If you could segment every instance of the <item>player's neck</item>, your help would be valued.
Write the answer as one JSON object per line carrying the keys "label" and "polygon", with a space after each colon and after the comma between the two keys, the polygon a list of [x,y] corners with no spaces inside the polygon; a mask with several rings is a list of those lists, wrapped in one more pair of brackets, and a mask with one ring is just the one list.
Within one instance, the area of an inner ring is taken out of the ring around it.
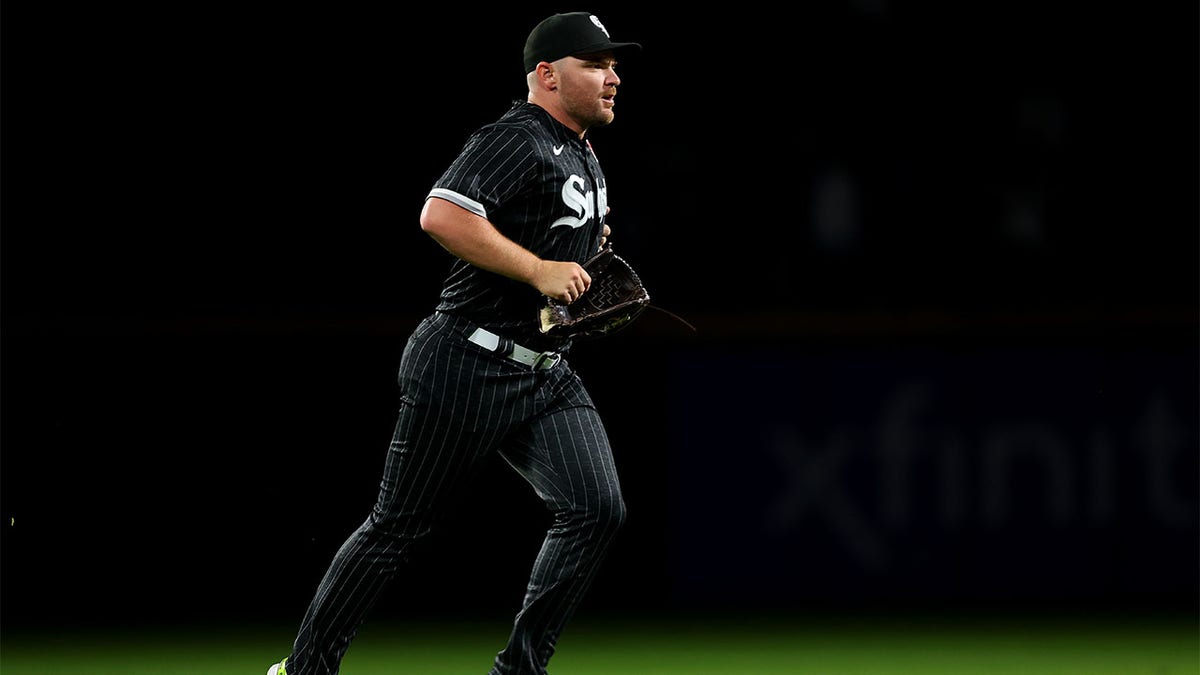
{"label": "player's neck", "polygon": [[540,96],[535,93],[530,93],[527,101],[542,108],[553,118],[561,124],[582,138],[587,130],[564,111],[562,107],[558,103],[558,99],[553,97]]}

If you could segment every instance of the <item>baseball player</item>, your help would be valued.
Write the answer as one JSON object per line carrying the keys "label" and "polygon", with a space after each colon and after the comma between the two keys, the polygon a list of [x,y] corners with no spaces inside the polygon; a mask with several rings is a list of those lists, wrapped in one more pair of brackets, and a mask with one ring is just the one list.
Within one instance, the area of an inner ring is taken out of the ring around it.
{"label": "baseball player", "polygon": [[[523,52],[529,94],[494,122],[477,130],[429,193],[420,216],[420,226],[454,257],[434,311],[413,330],[403,353],[398,376],[400,407],[375,506],[335,555],[302,620],[289,657],[269,668],[268,675],[328,675],[336,672],[366,614],[416,542],[429,533],[448,501],[490,453],[497,452],[526,479],[554,516],[536,561],[506,646],[496,655],[489,675],[544,675],[557,641],[588,588],[625,517],[625,506],[605,428],[582,382],[565,359],[570,340],[540,333],[537,310],[547,297],[570,303],[587,289],[591,279],[580,263],[596,253],[609,235],[606,179],[587,139],[588,129],[611,123],[620,79],[615,70],[618,55],[640,48],[637,43],[614,42],[596,15],[576,11],[547,17],[529,33]],[[481,552],[480,560],[502,552]]]}

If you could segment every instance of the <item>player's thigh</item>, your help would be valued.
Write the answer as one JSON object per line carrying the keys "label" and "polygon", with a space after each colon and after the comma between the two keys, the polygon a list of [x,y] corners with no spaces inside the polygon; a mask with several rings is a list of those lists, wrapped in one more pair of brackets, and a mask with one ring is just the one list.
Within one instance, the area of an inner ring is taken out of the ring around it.
{"label": "player's thigh", "polygon": [[576,406],[555,411],[534,420],[501,450],[503,457],[532,485],[539,495],[551,508],[572,510],[604,508],[620,510],[624,508],[618,474],[608,436],[599,414],[591,406]]}
{"label": "player's thigh", "polygon": [[377,508],[384,513],[398,512],[419,513],[436,509],[455,494],[469,478],[476,474],[484,457],[497,445],[505,430],[489,415],[486,403],[492,392],[477,382],[471,386],[458,386],[456,382],[467,382],[477,377],[471,362],[473,354],[462,355],[459,348],[447,347],[428,362],[419,377],[402,377],[397,418],[387,452]]}

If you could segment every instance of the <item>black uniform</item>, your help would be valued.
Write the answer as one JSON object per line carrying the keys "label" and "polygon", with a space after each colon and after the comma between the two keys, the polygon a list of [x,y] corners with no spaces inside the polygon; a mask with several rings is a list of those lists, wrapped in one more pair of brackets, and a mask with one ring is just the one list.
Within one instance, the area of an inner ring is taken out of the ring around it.
{"label": "black uniform", "polygon": [[[366,613],[416,541],[429,532],[450,498],[488,453],[497,452],[527,480],[555,517],[538,555],[507,646],[499,652],[489,675],[543,675],[561,632],[576,609],[626,514],[606,431],[583,384],[563,356],[570,344],[540,335],[536,314],[542,295],[534,288],[455,260],[434,312],[419,324],[406,345],[399,370],[400,409],[376,504],[367,518],[337,552],[306,613],[286,666],[289,675],[335,674]],[[599,248],[607,199],[604,177],[591,146],[536,105],[519,101],[497,121],[477,130],[428,196],[448,200],[489,220],[506,236],[544,259],[583,261]],[[480,560],[503,552],[480,551]]]}
{"label": "black uniform", "polygon": [[[515,104],[500,120],[477,131],[429,195],[446,199],[490,221],[506,236],[543,259],[583,262],[599,249],[607,197],[603,173],[589,143],[558,122],[538,106],[523,102]],[[533,287],[485,271],[456,259],[436,310],[469,318],[489,329],[541,348],[560,349],[564,344],[544,341],[534,320],[542,297]]]}

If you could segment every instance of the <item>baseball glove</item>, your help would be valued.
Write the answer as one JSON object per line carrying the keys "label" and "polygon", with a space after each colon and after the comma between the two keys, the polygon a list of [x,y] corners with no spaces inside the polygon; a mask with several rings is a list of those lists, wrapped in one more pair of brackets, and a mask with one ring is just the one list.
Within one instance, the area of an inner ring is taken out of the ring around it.
{"label": "baseball glove", "polygon": [[598,253],[582,264],[592,280],[588,289],[570,305],[548,297],[539,311],[540,329],[544,334],[575,339],[588,339],[606,336],[626,326],[639,316],[649,305],[650,297],[637,274],[625,260],[613,252],[611,244],[607,244]]}

